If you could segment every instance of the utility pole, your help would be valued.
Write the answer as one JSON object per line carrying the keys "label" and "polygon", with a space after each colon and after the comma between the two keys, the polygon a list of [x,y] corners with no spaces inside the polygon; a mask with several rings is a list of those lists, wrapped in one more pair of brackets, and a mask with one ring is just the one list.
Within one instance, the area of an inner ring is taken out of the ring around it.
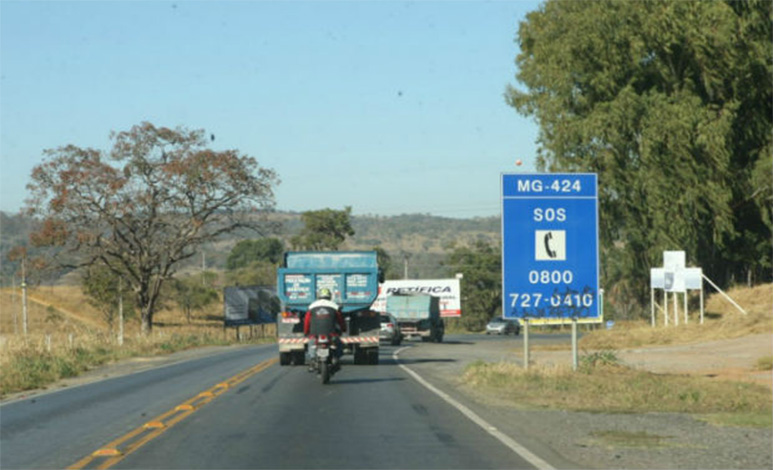
{"label": "utility pole", "polygon": [[[12,308],[13,315],[14,335],[18,335],[18,314],[16,308],[14,308],[16,307]],[[15,277],[15,273],[12,277],[12,289],[13,297],[15,298],[17,294],[15,288],[16,290]]]}
{"label": "utility pole", "polygon": [[22,259],[22,279],[21,283],[22,291],[22,307],[23,329],[23,333],[26,338],[28,331],[27,301],[27,288],[26,265],[26,255]]}

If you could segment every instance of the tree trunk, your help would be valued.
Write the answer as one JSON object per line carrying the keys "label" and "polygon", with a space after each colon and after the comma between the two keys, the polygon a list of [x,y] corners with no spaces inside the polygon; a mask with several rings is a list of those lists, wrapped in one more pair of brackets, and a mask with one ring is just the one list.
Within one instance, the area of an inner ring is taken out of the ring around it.
{"label": "tree trunk", "polygon": [[142,310],[141,327],[141,331],[143,336],[148,336],[152,331],[152,312],[148,312],[144,307]]}

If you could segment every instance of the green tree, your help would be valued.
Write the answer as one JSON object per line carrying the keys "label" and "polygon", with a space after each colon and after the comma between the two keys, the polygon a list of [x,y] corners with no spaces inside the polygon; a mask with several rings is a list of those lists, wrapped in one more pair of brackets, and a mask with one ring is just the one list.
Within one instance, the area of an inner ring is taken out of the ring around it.
{"label": "green tree", "polygon": [[196,310],[200,310],[219,300],[218,290],[202,285],[201,279],[188,277],[187,278],[175,279],[172,283],[172,295],[177,304],[184,312],[188,323],[190,324],[192,320],[192,312]]}
{"label": "green tree", "polygon": [[276,285],[276,280],[277,276],[276,271],[279,264],[261,260],[255,261],[244,267],[231,270],[226,273],[226,279],[229,285],[250,286],[254,285],[270,287]]}
{"label": "green tree", "polygon": [[254,240],[243,240],[237,243],[231,251],[226,262],[226,269],[233,270],[246,267],[250,264],[257,261],[266,262],[276,264],[281,263],[285,248],[282,240],[275,238],[263,238]]}
{"label": "green tree", "polygon": [[462,326],[471,331],[479,331],[483,329],[488,321],[495,316],[500,316],[502,304],[501,275],[501,249],[484,241],[478,240],[470,246],[462,246],[454,247],[447,257],[445,264],[448,268],[449,273],[462,273],[463,277],[460,283],[463,313],[461,319]]}
{"label": "green tree", "polygon": [[242,155],[236,150],[215,151],[208,148],[209,142],[203,130],[171,129],[143,123],[128,131],[112,134],[113,146],[109,152],[70,145],[46,151],[47,160],[34,168],[28,188],[33,196],[28,201],[28,212],[43,218],[41,228],[31,237],[37,245],[55,247],[52,253],[61,263],[76,266],[103,265],[124,278],[140,312],[143,332],[150,333],[163,284],[172,278],[181,262],[194,256],[198,246],[215,241],[225,234],[244,228],[262,231],[267,225],[264,216],[274,208],[273,188],[279,181],[273,170],[260,167],[254,158]]}
{"label": "green tree", "polygon": [[742,278],[766,280],[771,279],[771,122],[772,84],[771,2],[767,1],[726,1],[698,2],[602,0],[548,1],[521,23],[518,34],[521,52],[517,59],[518,79],[525,88],[508,87],[506,101],[523,115],[535,117],[540,126],[538,168],[545,171],[585,171],[599,174],[600,228],[603,261],[602,276],[612,301],[633,298],[643,304],[648,296],[648,268],[661,265],[663,249],[685,249],[690,262],[703,267],[710,277],[723,283]]}
{"label": "green tree", "polygon": [[[113,331],[119,308],[119,297],[128,293],[119,276],[103,265],[94,265],[88,267],[83,274],[81,284],[81,289],[87,298],[87,302],[101,313],[111,332]],[[124,318],[128,318],[132,317],[134,313],[130,305],[124,304]]]}
{"label": "green tree", "polygon": [[353,236],[355,232],[351,224],[351,206],[347,206],[344,210],[325,209],[305,212],[300,216],[304,226],[299,234],[292,238],[291,243],[295,249],[318,251],[336,251],[348,236]]}
{"label": "green tree", "polygon": [[385,249],[379,246],[376,246],[372,248],[377,254],[377,262],[383,278],[386,279],[393,279],[396,277],[390,277],[392,268],[392,261],[391,257]]}

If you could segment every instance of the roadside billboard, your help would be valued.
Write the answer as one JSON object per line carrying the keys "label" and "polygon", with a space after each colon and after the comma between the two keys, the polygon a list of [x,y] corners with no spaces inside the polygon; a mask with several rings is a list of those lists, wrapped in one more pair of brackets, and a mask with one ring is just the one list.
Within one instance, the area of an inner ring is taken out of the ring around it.
{"label": "roadside billboard", "polygon": [[432,295],[440,298],[441,317],[461,317],[460,284],[459,278],[452,279],[412,280],[388,280],[379,285],[379,295],[370,308],[376,311],[382,312],[386,312],[386,298],[393,293],[423,293]]}
{"label": "roadside billboard", "polygon": [[224,288],[224,316],[225,326],[235,326],[274,323],[277,315],[281,309],[281,304],[274,290],[270,288],[257,286],[230,286]]}

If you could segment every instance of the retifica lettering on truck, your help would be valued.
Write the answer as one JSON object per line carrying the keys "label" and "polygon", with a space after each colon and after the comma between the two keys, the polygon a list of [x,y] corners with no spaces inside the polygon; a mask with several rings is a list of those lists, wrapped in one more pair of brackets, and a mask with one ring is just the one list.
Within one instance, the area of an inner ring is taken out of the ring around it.
{"label": "retifica lettering on truck", "polygon": [[461,316],[460,287],[460,281],[456,278],[450,279],[433,279],[411,280],[388,280],[380,285],[379,295],[371,308],[376,311],[383,312],[387,312],[387,297],[394,294],[406,294],[411,293],[424,294],[428,294],[439,298],[441,317],[457,317]]}

